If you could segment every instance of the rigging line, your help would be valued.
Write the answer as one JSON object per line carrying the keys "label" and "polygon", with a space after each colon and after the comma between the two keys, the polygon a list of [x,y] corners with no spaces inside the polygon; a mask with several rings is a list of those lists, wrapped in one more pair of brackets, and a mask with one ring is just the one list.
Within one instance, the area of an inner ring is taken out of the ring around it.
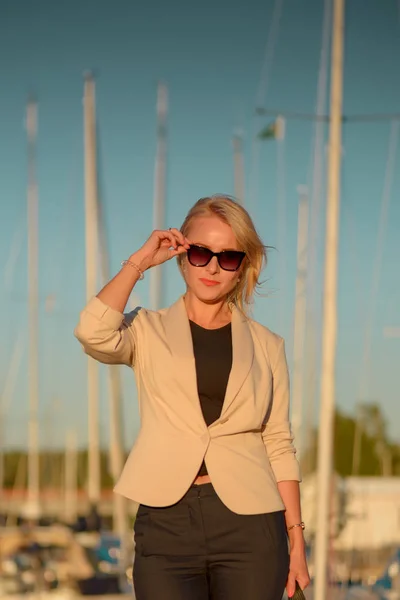
{"label": "rigging line", "polygon": [[[4,284],[7,292],[12,292],[13,280],[16,266],[21,253],[24,241],[26,238],[26,208],[25,204],[22,204],[19,210],[19,215],[16,228],[11,242],[9,255],[4,268]],[[24,126],[25,129],[29,126],[26,120]]]}
{"label": "rigging line", "polygon": [[22,251],[25,235],[26,219],[25,212],[21,211],[21,214],[12,238],[9,255],[5,265],[4,274],[4,283],[6,292],[12,292],[14,275],[17,263]]}
{"label": "rigging line", "polygon": [[281,115],[288,119],[309,121],[316,122],[322,122],[329,123],[329,116],[325,114],[313,113],[301,113],[294,111],[283,109],[280,110],[275,108],[268,109],[257,107],[256,110],[256,114],[260,116],[277,116]]}
{"label": "rigging line", "polygon": [[[268,33],[263,63],[261,71],[260,80],[256,96],[256,107],[260,103],[264,106],[268,91],[268,86],[272,69],[283,9],[284,0],[275,0],[270,27]],[[258,194],[260,151],[260,142],[257,138],[258,130],[258,118],[253,118],[252,144],[251,155],[252,154],[249,177],[249,189],[246,195],[254,210],[257,206]]]}
{"label": "rigging line", "polygon": [[[120,449],[125,448],[125,437],[123,427],[123,402],[124,398],[121,372],[120,368],[108,366],[107,371],[109,395],[111,400],[110,405],[110,410],[114,412],[114,418],[119,419],[119,432],[112,426],[110,432],[110,444],[109,471],[115,480],[119,475],[121,457],[115,454],[115,444],[120,444]],[[96,158],[98,167],[97,171],[98,185],[97,211],[98,227],[98,252],[100,257],[101,279],[104,286],[110,279],[110,247],[105,210],[105,198],[106,198],[104,177],[103,160],[100,125],[97,123],[97,156]],[[105,432],[105,424],[100,420],[100,435],[104,440]],[[115,418],[115,410],[118,414]]]}
{"label": "rigging line", "polygon": [[[48,370],[51,375],[46,378],[48,383],[48,395],[47,400],[43,402],[43,408],[46,413],[52,414],[54,399],[60,395],[61,368],[59,358],[53,350],[57,345],[57,337],[59,333],[59,323],[67,314],[63,310],[61,288],[62,282],[68,274],[69,262],[67,267],[60,268],[58,258],[67,256],[71,259],[69,236],[73,222],[73,215],[74,199],[79,197],[79,187],[75,176],[78,164],[77,159],[70,162],[68,170],[70,174],[67,188],[65,208],[62,215],[62,223],[60,229],[58,241],[58,254],[54,255],[50,276],[46,278],[50,281],[50,289],[44,301],[46,316],[46,333],[44,337],[44,354],[47,358]],[[51,444],[51,438],[46,436],[45,442]],[[72,156],[79,157],[79,152],[75,151]],[[51,432],[51,425],[47,430]],[[49,422],[52,417],[48,416]]]}
{"label": "rigging line", "polygon": [[278,249],[279,253],[278,262],[278,286],[280,297],[278,308],[278,325],[280,331],[284,331],[284,326],[286,314],[287,294],[286,284],[287,266],[287,262],[286,258],[287,252],[286,235],[287,237],[286,224],[286,196],[285,173],[285,133],[282,139],[276,140],[277,154],[277,222]]}
{"label": "rigging line", "polygon": [[[362,288],[360,276],[360,264],[357,258],[357,253],[355,245],[356,232],[354,215],[351,204],[351,195],[346,196],[346,189],[347,171],[345,165],[342,172],[342,194],[347,200],[342,203],[343,215],[343,221],[344,225],[343,230],[344,235],[346,235],[345,228],[347,225],[347,241],[349,245],[349,261],[356,298],[356,304],[357,310],[361,311],[364,304],[364,299],[361,293]],[[357,403],[356,405],[355,412],[355,418],[356,428],[354,444],[359,448],[359,444],[361,443],[361,439],[356,437],[361,434],[360,425],[360,416]],[[359,473],[359,464],[358,460],[354,461],[355,454],[353,450],[353,456],[352,475],[356,477]],[[358,396],[356,399],[356,403],[360,402],[360,395],[362,377],[361,364],[360,366],[360,376],[358,384]],[[366,321],[367,312],[365,309],[361,319]]]}
{"label": "rigging line", "polygon": [[98,176],[98,196],[97,200],[98,206],[98,227],[99,245],[98,252],[100,256],[100,266],[102,286],[104,285],[110,280],[110,268],[109,249],[110,247],[108,234],[106,225],[105,204],[105,187],[103,171],[103,158],[101,144],[101,135],[98,123],[96,132],[97,140],[97,154]]}
{"label": "rigging line", "polygon": [[[330,118],[328,114],[316,113],[303,113],[282,109],[274,109],[256,108],[256,114],[261,115],[277,116],[280,115],[289,120],[321,122],[328,123],[330,122]],[[379,121],[389,121],[400,120],[400,113],[374,113],[370,114],[358,114],[342,115],[342,123],[353,123],[366,122],[375,123]]]}
{"label": "rigging line", "polygon": [[[310,166],[310,180],[311,198],[309,236],[310,243],[308,244],[309,250],[307,281],[309,291],[315,289],[316,281],[316,272],[317,246],[321,236],[318,236],[318,227],[321,225],[320,218],[322,199],[322,187],[324,176],[325,159],[326,155],[325,148],[325,124],[321,122],[317,122],[314,126],[314,133],[313,146],[311,150],[312,156],[312,162]],[[325,0],[322,40],[318,81],[316,105],[316,114],[320,113],[325,107],[327,102],[328,84],[328,68],[330,41],[331,22],[332,14],[330,0]],[[309,305],[308,316],[310,319],[314,302],[310,302],[311,298],[308,298],[307,303]]]}
{"label": "rigging line", "polygon": [[400,126],[400,122],[392,122],[389,139],[388,155],[385,174],[377,236],[375,256],[374,258],[371,290],[365,328],[365,337],[363,347],[364,351],[362,361],[360,377],[361,382],[360,387],[361,394],[366,394],[368,389],[369,377],[369,372],[368,368],[370,363],[371,355],[372,330],[380,281],[381,267],[384,247],[386,227],[387,227],[391,195],[395,171],[396,158],[399,139]]}
{"label": "rigging line", "polygon": [[374,114],[343,115],[343,122],[348,123],[353,123],[368,122],[375,123],[379,121],[400,121],[400,113],[372,113]]}
{"label": "rigging line", "polygon": [[[66,198],[66,211],[65,211],[62,225],[60,235],[59,245],[61,256],[67,256],[70,245],[69,242],[70,238],[69,236],[73,222],[73,209],[76,205],[73,201],[79,197],[80,188],[76,177],[80,164],[79,152],[77,149],[74,153],[75,160],[69,166],[70,174],[69,182]],[[65,271],[59,268],[59,264],[55,263],[54,268],[56,269],[55,276],[55,289],[59,289],[59,286],[65,277]]]}
{"label": "rigging line", "polygon": [[[325,124],[317,121],[314,125],[314,137],[311,150],[312,157],[310,167],[310,175],[309,175],[311,194],[310,227],[309,262],[309,273],[308,282],[310,286],[315,284],[316,255],[317,233],[321,208],[323,175],[325,160]],[[323,23],[322,44],[320,58],[316,105],[316,114],[321,113],[327,105],[328,86],[328,68],[330,41],[331,23],[332,13],[330,0],[325,0]]]}
{"label": "rigging line", "polygon": [[[315,112],[313,145],[311,149],[312,162],[309,174],[311,197],[309,216],[309,234],[306,281],[306,304],[305,363],[307,392],[305,392],[306,402],[305,412],[307,416],[305,437],[310,445],[310,455],[309,462],[310,466],[317,465],[317,444],[313,440],[313,430],[315,419],[318,414],[318,385],[320,381],[320,372],[319,365],[321,353],[321,328],[317,324],[322,322],[322,308],[317,300],[319,290],[322,298],[322,282],[317,287],[317,267],[318,245],[321,241],[321,213],[323,193],[322,188],[325,177],[326,165],[325,136],[326,121],[320,117],[326,108],[328,96],[328,81],[332,23],[332,0],[325,0],[323,13],[321,43]],[[315,560],[315,543],[312,547],[312,556]],[[316,502],[313,509],[317,510]]]}
{"label": "rigging line", "polygon": [[[363,299],[361,295],[361,281],[359,275],[360,271],[359,267],[359,263],[357,259],[357,254],[354,242],[356,238],[355,222],[351,204],[350,195],[348,200],[342,203],[344,222],[347,226],[347,237],[350,250],[349,253],[349,263],[351,263],[352,279],[355,284],[354,287],[359,296],[356,300],[356,306],[361,308],[363,305]],[[353,448],[352,465],[352,475],[357,476],[359,472],[358,460],[355,461],[355,457],[361,441],[360,435],[361,435],[358,406],[356,403],[355,421],[356,425]],[[345,165],[342,171],[342,194],[345,199],[346,197],[346,189],[347,171]],[[353,551],[354,549],[354,539],[353,541]]]}
{"label": "rigging line", "polygon": [[361,294],[362,287],[359,275],[360,271],[356,248],[354,242],[356,238],[356,232],[354,215],[352,210],[351,201],[351,196],[346,196],[346,186],[347,172],[345,164],[342,169],[342,194],[344,201],[341,203],[343,215],[343,233],[345,236],[345,224],[347,227],[347,240],[349,247],[349,255],[348,253],[350,267],[352,274],[352,279],[355,290],[355,295],[359,296],[356,301],[356,306],[361,307],[363,304],[363,298]]}
{"label": "rigging line", "polygon": [[[65,277],[68,270],[69,262],[67,267],[61,268],[57,261],[57,257],[54,257],[53,270],[53,288],[49,290],[50,294],[46,298],[45,305],[47,320],[47,335],[45,335],[45,349],[44,354],[50,353],[50,357],[47,359],[51,376],[47,378],[49,386],[49,393],[47,401],[44,408],[45,411],[52,411],[54,407],[54,398],[58,397],[60,393],[60,382],[62,379],[62,373],[59,358],[51,349],[57,347],[57,337],[59,334],[59,324],[60,318],[63,319],[63,312],[61,303],[62,299],[61,289],[62,281]],[[72,232],[74,199],[79,197],[77,180],[74,176],[77,171],[77,162],[75,162],[69,168],[71,174],[68,185],[66,204],[59,239],[59,257],[69,256],[71,258],[69,249],[71,245],[69,242],[69,234]],[[79,152],[75,152],[74,157],[79,156]],[[51,443],[51,439],[47,439],[47,443]],[[63,398],[62,403],[66,400]],[[62,370],[65,370],[63,365]]]}
{"label": "rigging line", "polygon": [[20,328],[16,340],[6,376],[6,378],[2,394],[0,396],[0,495],[4,485],[5,469],[5,460],[7,437],[7,433],[11,428],[6,426],[6,417],[10,403],[14,394],[24,350],[24,332],[23,328]]}
{"label": "rigging line", "polygon": [[267,94],[270,75],[271,73],[275,51],[283,9],[283,0],[276,0],[275,3],[272,17],[271,26],[269,31],[261,73],[259,86],[256,98],[256,106],[263,106],[265,102]]}
{"label": "rigging line", "polygon": [[[317,336],[317,317],[315,311],[317,288],[316,281],[318,248],[321,237],[321,222],[320,218],[322,199],[322,188],[324,179],[325,163],[325,123],[317,120],[314,124],[314,135],[311,147],[309,172],[310,190],[309,230],[307,249],[306,298],[305,368],[306,372],[305,381],[308,389],[306,395],[307,430],[306,437],[311,438],[317,398],[317,358],[320,354],[317,350],[318,343]],[[327,102],[332,10],[331,0],[324,0],[321,43],[317,89],[316,105],[315,109],[316,115],[322,114],[326,107]]]}
{"label": "rigging line", "polygon": [[18,333],[15,343],[13,352],[10,361],[4,385],[3,391],[0,397],[0,415],[6,416],[15,388],[17,381],[18,373],[21,363],[24,351],[24,330],[21,328]]}

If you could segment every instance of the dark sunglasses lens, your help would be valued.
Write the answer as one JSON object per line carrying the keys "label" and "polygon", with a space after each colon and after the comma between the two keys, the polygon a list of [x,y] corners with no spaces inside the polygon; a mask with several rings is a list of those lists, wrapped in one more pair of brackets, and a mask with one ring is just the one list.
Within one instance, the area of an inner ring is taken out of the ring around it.
{"label": "dark sunglasses lens", "polygon": [[211,256],[211,252],[206,248],[201,247],[197,246],[191,246],[187,252],[188,259],[191,265],[199,267],[206,266],[210,260]]}
{"label": "dark sunglasses lens", "polygon": [[228,271],[235,271],[239,268],[244,256],[243,252],[235,251],[225,251],[220,254],[219,259],[219,263],[221,268]]}

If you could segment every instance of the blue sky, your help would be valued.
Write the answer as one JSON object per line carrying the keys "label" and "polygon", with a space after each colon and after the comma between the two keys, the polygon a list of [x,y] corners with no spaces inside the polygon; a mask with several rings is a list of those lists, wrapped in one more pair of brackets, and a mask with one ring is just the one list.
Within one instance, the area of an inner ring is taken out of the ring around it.
{"label": "blue sky", "polygon": [[[3,78],[0,99],[0,183],[1,202],[0,243],[2,274],[0,282],[0,390],[4,386],[11,353],[19,333],[26,346],[6,421],[6,444],[24,445],[27,435],[27,282],[25,221],[26,179],[25,102],[31,90],[39,99],[38,173],[40,204],[40,390],[41,438],[43,445],[61,444],[67,428],[76,428],[82,445],[87,433],[85,359],[71,333],[85,301],[82,98],[84,70],[96,71],[102,186],[109,237],[112,271],[145,240],[151,230],[155,144],[155,109],[157,81],[164,80],[169,89],[168,196],[166,226],[179,226],[192,203],[202,195],[233,191],[232,135],[236,128],[244,130],[247,189],[254,191],[246,200],[265,243],[276,246],[265,275],[267,297],[257,299],[254,317],[286,337],[289,360],[291,355],[296,255],[298,184],[309,183],[313,129],[310,122],[288,121],[284,146],[284,179],[278,179],[276,146],[273,141],[260,147],[258,171],[253,169],[252,137],[268,120],[253,116],[272,18],[280,4],[282,9],[265,97],[266,106],[285,110],[313,112],[316,100],[324,2],[315,0],[225,0],[196,3],[173,0],[167,3],[152,2],[84,0],[56,3],[48,1],[4,0],[1,7],[0,34],[0,72]],[[337,402],[350,412],[359,397],[381,402],[394,439],[399,439],[400,417],[397,374],[400,361],[400,339],[384,339],[383,327],[400,325],[399,237],[400,207],[400,147],[396,155],[376,294],[371,296],[375,256],[390,137],[396,142],[391,122],[347,124],[344,131],[344,146],[338,302],[339,316],[337,375]],[[347,1],[344,113],[400,113],[400,14],[397,0],[351,0]],[[133,375],[124,369],[126,439],[129,445],[136,435],[138,420]],[[319,333],[323,223],[322,212],[319,225],[317,274],[310,291]],[[174,264],[165,267],[165,303],[171,303],[183,287]],[[108,436],[108,411],[104,373],[102,368],[101,436],[104,443]],[[366,369],[361,368],[368,313],[371,317],[372,352]],[[277,200],[284,192],[286,217],[283,238],[277,217]],[[148,300],[148,277],[136,287],[139,302],[145,306]],[[54,293],[57,302],[52,314],[45,311],[45,298]],[[16,256],[10,271],[10,255]],[[249,186],[250,171],[255,185]]]}

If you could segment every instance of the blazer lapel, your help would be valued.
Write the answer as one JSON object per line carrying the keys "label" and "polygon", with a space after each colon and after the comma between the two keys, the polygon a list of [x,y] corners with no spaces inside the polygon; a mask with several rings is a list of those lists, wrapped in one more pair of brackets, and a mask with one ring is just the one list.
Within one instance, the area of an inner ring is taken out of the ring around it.
{"label": "blazer lapel", "polygon": [[[168,309],[164,315],[164,324],[167,340],[172,354],[177,381],[183,388],[187,396],[192,402],[198,414],[203,421],[198,393],[195,361],[190,326],[183,297],[182,297]],[[237,308],[233,306],[232,313],[232,336],[233,356],[232,365],[220,419],[225,414],[235,398],[249,373],[253,362],[254,350],[253,342],[247,319]]]}
{"label": "blazer lapel", "polygon": [[172,354],[175,373],[177,382],[184,390],[187,397],[195,407],[199,415],[202,416],[197,387],[197,379],[195,361],[193,350],[193,345],[189,321],[186,310],[183,297],[182,296],[179,300],[169,307],[164,315],[164,324],[167,341]]}
{"label": "blazer lapel", "polygon": [[252,365],[254,356],[254,350],[253,341],[247,319],[235,306],[232,310],[232,337],[233,355],[232,366],[227,386],[225,398],[221,414],[221,418],[226,413],[239,391],[248,375]]}

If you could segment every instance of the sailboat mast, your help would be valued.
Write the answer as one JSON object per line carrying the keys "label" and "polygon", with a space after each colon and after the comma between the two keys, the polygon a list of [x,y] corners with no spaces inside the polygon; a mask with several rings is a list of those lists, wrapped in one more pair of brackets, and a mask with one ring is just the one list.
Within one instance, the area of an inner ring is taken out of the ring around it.
{"label": "sailboat mast", "polygon": [[[116,484],[124,466],[124,455],[122,439],[123,438],[122,415],[122,409],[121,404],[122,398],[119,371],[118,373],[117,367],[113,366],[108,368],[109,387],[110,399],[110,457],[111,471],[114,484]],[[125,498],[118,494],[113,494],[113,529],[121,538],[127,534],[127,502]]]}
{"label": "sailboat mast", "polygon": [[[107,372],[109,385],[110,425],[110,449],[109,454],[110,470],[115,485],[122,471],[124,462],[123,423],[121,379],[121,373],[119,367],[115,366],[108,366]],[[101,273],[104,286],[111,278],[109,262],[109,251],[107,239],[104,212],[104,207],[102,203],[102,195],[100,189],[98,209],[99,221],[99,245],[101,260]],[[115,533],[124,541],[127,532],[128,520],[127,502],[125,498],[118,494],[113,494],[113,528]]]}
{"label": "sailboat mast", "polygon": [[301,459],[304,447],[303,420],[304,369],[305,364],[304,357],[306,311],[306,294],[307,260],[308,220],[308,189],[304,186],[299,186],[298,227],[297,252],[297,268],[295,302],[294,335],[293,354],[293,385],[292,422],[297,451]]}
{"label": "sailboat mast", "polygon": [[341,145],[343,78],[344,17],[345,0],[334,0],[331,64],[330,134],[327,192],[324,288],[323,301],[322,356],[321,395],[318,453],[318,475],[317,479],[318,499],[315,557],[315,600],[323,600],[327,599],[329,542],[330,534],[330,498],[333,462],[333,435],[335,400],[335,375],[337,324],[337,299],[338,253],[341,162],[342,149]]}
{"label": "sailboat mast", "polygon": [[[85,163],[85,227],[86,249],[86,296],[88,302],[97,292],[98,227],[97,204],[98,199],[97,180],[96,137],[95,92],[95,83],[91,74],[85,75],[84,94],[84,141]],[[97,361],[88,357],[87,371],[88,377],[88,491],[89,501],[96,506],[100,499],[100,455],[99,432],[99,370]]]}
{"label": "sailboat mast", "polygon": [[234,166],[234,194],[236,199],[242,203],[244,203],[244,170],[243,147],[243,139],[241,134],[238,133],[234,135],[233,140]]}
{"label": "sailboat mast", "polygon": [[77,486],[77,469],[78,465],[77,458],[77,438],[75,430],[69,430],[66,435],[65,456],[65,501],[64,514],[65,522],[72,524],[76,522],[78,505]]}
{"label": "sailboat mast", "polygon": [[287,231],[286,199],[285,162],[285,151],[286,121],[283,116],[278,116],[275,123],[276,156],[277,174],[277,204],[276,208],[277,222],[277,244],[279,252],[278,265],[277,281],[280,297],[277,314],[278,322],[277,326],[279,331],[284,331],[284,326],[286,319],[286,309],[284,299],[286,295],[287,279],[287,245],[286,241]]}
{"label": "sailboat mast", "polygon": [[[167,88],[165,84],[159,82],[157,94],[157,144],[155,168],[154,195],[153,218],[153,229],[164,229],[165,225],[166,178],[167,137],[167,121],[168,101]],[[150,306],[152,310],[160,309],[163,301],[162,278],[162,270],[159,265],[150,270]]]}
{"label": "sailboat mast", "polygon": [[28,510],[31,515],[37,517],[39,512],[39,438],[38,411],[39,407],[38,374],[38,358],[39,354],[38,341],[38,322],[39,316],[38,311],[39,307],[38,296],[38,191],[36,175],[37,110],[36,100],[30,99],[27,106],[27,117],[26,121],[28,149],[28,179],[27,202],[28,250],[28,326],[29,336],[28,359],[28,384],[29,406],[28,445]]}

